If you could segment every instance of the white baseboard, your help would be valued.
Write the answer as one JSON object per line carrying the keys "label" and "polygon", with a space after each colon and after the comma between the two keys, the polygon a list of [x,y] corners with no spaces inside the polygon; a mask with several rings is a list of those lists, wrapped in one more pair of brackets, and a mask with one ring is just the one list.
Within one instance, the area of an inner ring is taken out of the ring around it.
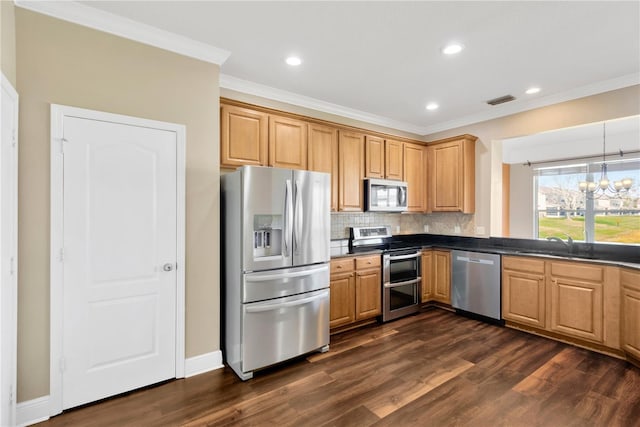
{"label": "white baseboard", "polygon": [[[16,404],[16,425],[22,427],[32,425],[49,419],[49,396],[45,396],[31,400],[22,402]],[[222,351],[216,351],[185,359],[185,377],[190,377],[224,367],[222,360]]]}
{"label": "white baseboard", "polygon": [[222,360],[222,352],[219,350],[212,352],[185,359],[185,378],[186,378],[224,367]]}
{"label": "white baseboard", "polygon": [[49,413],[49,395],[31,400],[17,403],[16,408],[16,425],[20,427],[27,426],[48,420],[50,418]]}

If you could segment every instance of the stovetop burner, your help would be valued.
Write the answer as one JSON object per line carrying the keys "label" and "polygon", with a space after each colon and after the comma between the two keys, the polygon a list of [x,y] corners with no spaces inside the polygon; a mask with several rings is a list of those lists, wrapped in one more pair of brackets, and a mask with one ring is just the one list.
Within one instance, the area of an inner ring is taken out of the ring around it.
{"label": "stovetop burner", "polygon": [[381,250],[385,253],[410,250],[414,251],[421,248],[411,243],[405,242],[401,240],[394,240],[392,235],[390,226],[367,226],[363,227],[350,227],[349,252],[354,253],[364,252],[374,250]]}

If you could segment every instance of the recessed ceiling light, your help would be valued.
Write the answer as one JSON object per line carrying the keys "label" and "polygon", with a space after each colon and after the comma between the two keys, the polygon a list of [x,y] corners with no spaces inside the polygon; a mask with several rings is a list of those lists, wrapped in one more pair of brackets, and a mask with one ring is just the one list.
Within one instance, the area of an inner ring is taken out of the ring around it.
{"label": "recessed ceiling light", "polygon": [[534,94],[540,92],[540,88],[536,87],[532,87],[528,89],[527,89],[525,93],[528,94]]}
{"label": "recessed ceiling light", "polygon": [[426,109],[432,111],[430,110],[435,110],[439,108],[439,105],[436,103],[433,102],[426,105]]}
{"label": "recessed ceiling light", "polygon": [[442,48],[442,53],[446,55],[453,55],[458,53],[462,51],[463,49],[463,45],[458,43],[452,43]]}
{"label": "recessed ceiling light", "polygon": [[286,63],[291,66],[299,66],[302,62],[302,61],[299,57],[295,56],[291,56],[286,58]]}

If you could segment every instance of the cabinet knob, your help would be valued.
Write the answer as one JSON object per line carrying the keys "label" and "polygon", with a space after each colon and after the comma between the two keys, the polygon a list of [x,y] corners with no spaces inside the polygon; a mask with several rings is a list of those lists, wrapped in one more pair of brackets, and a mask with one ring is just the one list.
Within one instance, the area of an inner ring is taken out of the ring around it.
{"label": "cabinet knob", "polygon": [[337,265],[336,269],[337,268],[338,269],[342,269],[342,266],[341,265]]}

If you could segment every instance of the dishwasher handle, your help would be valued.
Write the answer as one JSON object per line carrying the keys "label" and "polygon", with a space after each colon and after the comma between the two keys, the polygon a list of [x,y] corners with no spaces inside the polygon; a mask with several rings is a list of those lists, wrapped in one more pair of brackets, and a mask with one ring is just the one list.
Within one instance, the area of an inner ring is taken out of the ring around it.
{"label": "dishwasher handle", "polygon": [[455,260],[459,261],[478,264],[493,265],[494,265],[494,261],[492,260],[487,259],[473,258],[465,256],[457,256]]}

